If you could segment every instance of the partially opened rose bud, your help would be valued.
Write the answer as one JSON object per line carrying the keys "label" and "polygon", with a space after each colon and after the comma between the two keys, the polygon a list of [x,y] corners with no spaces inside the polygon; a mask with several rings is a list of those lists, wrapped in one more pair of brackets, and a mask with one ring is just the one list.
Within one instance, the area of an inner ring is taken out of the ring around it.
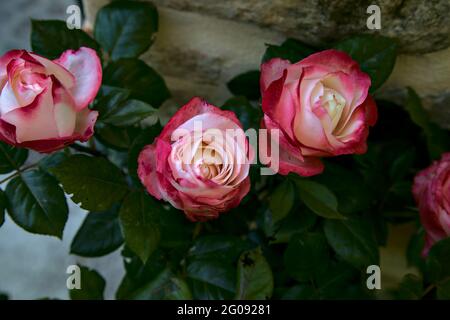
{"label": "partially opened rose bud", "polygon": [[262,65],[260,83],[264,116],[261,126],[270,130],[280,130],[280,174],[287,174],[291,171],[303,176],[309,176],[321,173],[324,167],[319,158],[345,154],[362,153],[366,151],[366,141],[369,127],[375,124],[377,117],[377,112],[374,100],[367,94],[371,83],[369,76],[361,71],[357,63],[346,54],[336,50],[327,50],[312,55],[292,65],[289,61],[277,58],[272,59]]}
{"label": "partially opened rose bud", "polygon": [[417,174],[414,180],[413,190],[413,194],[419,209],[421,220],[426,232],[425,246],[423,251],[423,255],[427,255],[433,244],[438,241],[450,236],[450,152],[442,155],[441,159],[435,162],[430,166]]}
{"label": "partially opened rose bud", "polygon": [[193,221],[203,221],[217,217],[232,208],[237,206],[250,189],[249,168],[252,157],[249,144],[243,132],[241,124],[233,112],[222,110],[198,98],[193,98],[190,102],[177,111],[151,146],[146,146],[141,153],[138,160],[138,174],[147,191],[156,198],[170,202],[174,207],[183,210],[188,218]]}
{"label": "partially opened rose bud", "polygon": [[15,146],[30,148],[40,152],[47,153],[63,148],[77,140],[86,141],[92,136],[95,123],[98,115],[97,111],[91,111],[88,107],[95,97],[101,84],[102,74],[101,64],[95,50],[83,47],[76,51],[67,50],[57,59],[52,61],[33,53],[22,50],[13,50],[8,52],[0,58],[0,140]]}

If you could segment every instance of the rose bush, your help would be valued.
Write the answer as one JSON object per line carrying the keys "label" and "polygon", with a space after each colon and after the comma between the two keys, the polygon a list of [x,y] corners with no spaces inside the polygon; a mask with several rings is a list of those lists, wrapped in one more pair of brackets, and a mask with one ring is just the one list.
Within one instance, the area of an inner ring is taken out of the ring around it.
{"label": "rose bush", "polygon": [[250,165],[250,147],[245,138],[241,124],[233,112],[221,110],[198,98],[194,98],[178,110],[164,128],[153,144],[146,147],[140,154],[138,172],[139,176],[149,193],[158,199],[163,199],[169,202],[176,208],[183,210],[188,218],[193,221],[203,221],[218,217],[219,214],[237,206],[250,189],[249,169]]}
{"label": "rose bush", "polygon": [[[0,234],[3,257],[26,253],[20,244],[9,248],[11,228],[19,227],[28,232],[71,241],[69,254],[92,259],[120,250],[124,275],[114,297],[120,299],[367,299],[387,298],[410,299],[450,298],[448,191],[449,187],[449,132],[433,124],[413,89],[408,89],[407,99],[399,105],[382,99],[374,103],[370,96],[390,75],[396,60],[396,41],[375,35],[356,36],[319,49],[290,38],[278,45],[267,45],[261,70],[248,70],[226,83],[232,95],[219,109],[198,97],[176,110],[171,110],[180,97],[172,96],[162,76],[140,57],[157,39],[158,11],[150,2],[116,0],[99,10],[91,35],[77,29],[69,30],[65,21],[32,20],[31,52],[15,50],[0,58]],[[94,270],[81,266],[82,289],[69,290],[70,299],[104,299],[107,270]],[[0,281],[5,288],[25,287],[11,282],[40,275],[37,267],[23,276],[12,263],[1,264]],[[241,128],[258,130],[261,124],[275,137],[280,130],[281,176],[265,168],[276,161],[276,144],[265,145],[266,131],[247,131],[252,148]],[[84,221],[72,239],[65,228],[70,209],[77,205],[86,211]],[[368,290],[378,276],[376,270],[382,260],[381,290]],[[52,154],[29,157],[28,148]],[[422,256],[426,229],[428,256]],[[397,277],[405,266],[403,280],[386,282]],[[119,253],[105,259],[116,265]],[[251,160],[258,146],[259,163]],[[406,241],[409,237],[409,248],[397,248]],[[423,170],[442,154],[442,160]],[[65,288],[66,280],[54,284]],[[89,144],[71,143],[89,139]],[[189,73],[182,75],[185,80],[193,75]],[[68,266],[60,265],[63,274]]]}
{"label": "rose bush", "polygon": [[12,50],[3,55],[0,59],[0,140],[12,145],[20,147],[26,147],[40,152],[47,153],[63,148],[77,140],[86,141],[95,133],[93,128],[98,115],[96,111],[89,110],[88,106],[94,99],[101,84],[102,76],[102,70],[100,61],[95,51],[89,48],[82,47],[76,51],[70,50],[65,51],[58,59],[52,61],[33,53],[22,50]]}
{"label": "rose bush", "polygon": [[280,173],[285,175],[292,171],[303,176],[309,176],[317,174],[323,171],[323,165],[319,158],[347,154],[361,154],[367,150],[366,141],[369,127],[375,124],[377,117],[377,110],[374,101],[368,93],[371,81],[368,75],[361,71],[358,63],[345,53],[335,50],[326,50],[311,55],[296,63],[291,64],[288,60],[277,58],[272,59],[264,63],[261,67],[261,75],[260,84],[264,117],[261,125],[269,130],[280,129]]}
{"label": "rose bush", "polygon": [[425,246],[422,254],[427,255],[431,247],[438,241],[450,236],[450,153],[445,153],[439,161],[435,161],[432,165],[418,173],[414,179],[413,192],[414,196],[420,212],[421,221],[425,229],[426,233]]}

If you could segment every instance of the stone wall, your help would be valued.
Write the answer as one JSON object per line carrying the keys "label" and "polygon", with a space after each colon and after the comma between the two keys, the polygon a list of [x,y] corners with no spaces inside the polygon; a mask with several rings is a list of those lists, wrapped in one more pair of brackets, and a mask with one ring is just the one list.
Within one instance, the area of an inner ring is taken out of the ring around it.
{"label": "stone wall", "polygon": [[366,9],[372,4],[378,4],[382,11],[382,34],[397,39],[401,52],[424,53],[446,48],[450,45],[450,27],[449,20],[450,2],[446,0],[431,1],[417,0],[272,0],[228,0],[222,1],[200,0],[153,0],[154,4],[182,11],[196,12],[203,14],[236,21],[247,22],[285,34],[311,44],[322,45],[338,40],[352,34],[371,31],[365,29],[367,16]]}
{"label": "stone wall", "polygon": [[[339,40],[353,34],[371,32],[366,28],[367,6],[373,3],[380,5],[382,30],[378,33],[398,39],[400,52],[393,74],[377,95],[391,98],[400,99],[406,86],[411,86],[424,98],[425,106],[430,109],[434,118],[443,126],[450,127],[450,24],[449,18],[450,2],[446,0],[425,1],[413,0],[350,1],[312,0],[235,0],[221,1],[199,0],[153,0],[158,7],[160,15],[160,28],[157,40],[151,50],[142,57],[165,77],[174,95],[173,104],[185,103],[192,95],[200,95],[219,105],[230,95],[225,85],[228,80],[242,72],[258,68],[266,43],[279,44],[287,37],[294,37],[312,44],[324,44]],[[108,0],[85,0],[86,22],[92,26],[97,10]]]}

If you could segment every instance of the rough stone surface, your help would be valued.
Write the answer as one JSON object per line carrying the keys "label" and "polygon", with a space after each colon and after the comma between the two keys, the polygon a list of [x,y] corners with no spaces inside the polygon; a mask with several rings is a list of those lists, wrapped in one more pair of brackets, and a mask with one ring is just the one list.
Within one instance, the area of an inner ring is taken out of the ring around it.
{"label": "rough stone surface", "polygon": [[368,6],[375,3],[381,8],[381,28],[380,33],[398,39],[401,52],[429,52],[447,48],[450,44],[450,0],[434,0],[430,1],[416,0],[286,0],[232,0],[222,1],[200,0],[153,0],[158,5],[184,11],[192,11],[238,21],[248,22],[279,31],[288,36],[294,37],[309,43],[320,45],[341,39],[356,33],[370,32],[365,25],[369,15],[366,11]]}
{"label": "rough stone surface", "polygon": [[379,95],[391,99],[396,100],[401,103],[406,87],[413,87],[421,97],[424,105],[431,113],[432,119],[443,127],[450,129],[450,47],[443,50],[421,55],[399,55],[392,73],[387,81],[380,90]]}
{"label": "rough stone surface", "polygon": [[[173,94],[174,99],[167,103],[163,111],[163,120],[179,105],[185,103],[193,96],[202,96],[218,106],[230,96],[225,83],[238,74],[253,69],[258,69],[261,58],[265,50],[265,43],[279,44],[285,39],[285,35],[278,31],[260,27],[255,24],[219,18],[213,15],[182,11],[161,6],[158,7],[160,18],[159,32],[155,44],[142,58],[164,76]],[[425,106],[432,111],[433,118],[443,126],[450,127],[450,104],[448,103],[450,95],[450,48],[425,54],[399,54],[393,73],[378,94],[386,98],[400,100],[406,86],[413,87],[424,100]],[[98,9],[109,1],[106,0],[86,1],[85,10],[88,24],[92,24]],[[165,6],[180,2],[176,0],[167,0]],[[191,1],[192,5],[205,1]],[[211,2],[219,6],[220,2]]]}

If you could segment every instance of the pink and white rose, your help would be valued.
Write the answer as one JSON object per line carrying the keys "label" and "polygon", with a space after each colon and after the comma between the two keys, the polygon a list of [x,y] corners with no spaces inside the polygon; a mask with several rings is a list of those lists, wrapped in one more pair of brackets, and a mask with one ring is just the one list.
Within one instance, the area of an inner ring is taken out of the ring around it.
{"label": "pink and white rose", "polygon": [[193,221],[203,221],[216,218],[221,214],[237,206],[250,189],[249,169],[251,156],[250,146],[243,131],[241,124],[233,112],[222,110],[198,98],[194,98],[177,111],[151,145],[146,146],[140,154],[138,161],[138,174],[141,181],[151,195],[158,199],[162,199],[169,202],[176,208],[184,211],[187,217]]}
{"label": "pink and white rose", "polygon": [[88,105],[93,101],[101,85],[102,75],[101,63],[95,51],[88,48],[83,47],[76,51],[67,50],[57,59],[52,61],[33,53],[22,50],[13,50],[0,57],[0,141],[16,146],[29,148],[44,153],[49,153],[62,148],[77,140],[86,141],[92,136],[98,113],[89,109]]}
{"label": "pink and white rose", "polygon": [[262,126],[270,131],[276,129],[280,131],[280,146],[279,173],[284,175],[293,172],[303,176],[311,176],[322,172],[324,167],[319,157],[325,157],[356,153],[361,154],[367,150],[366,141],[369,127],[374,125],[377,119],[377,112],[375,103],[368,93],[371,82],[369,76],[361,71],[357,63],[348,54],[335,50],[326,50],[312,55],[296,63],[292,64],[287,60],[276,58],[270,60],[262,65],[260,83],[264,116]]}
{"label": "pink and white rose", "polygon": [[450,153],[445,153],[439,161],[435,161],[432,165],[418,173],[414,179],[413,190],[413,194],[419,209],[422,224],[426,230],[425,246],[422,253],[426,256],[434,243],[450,236]]}

